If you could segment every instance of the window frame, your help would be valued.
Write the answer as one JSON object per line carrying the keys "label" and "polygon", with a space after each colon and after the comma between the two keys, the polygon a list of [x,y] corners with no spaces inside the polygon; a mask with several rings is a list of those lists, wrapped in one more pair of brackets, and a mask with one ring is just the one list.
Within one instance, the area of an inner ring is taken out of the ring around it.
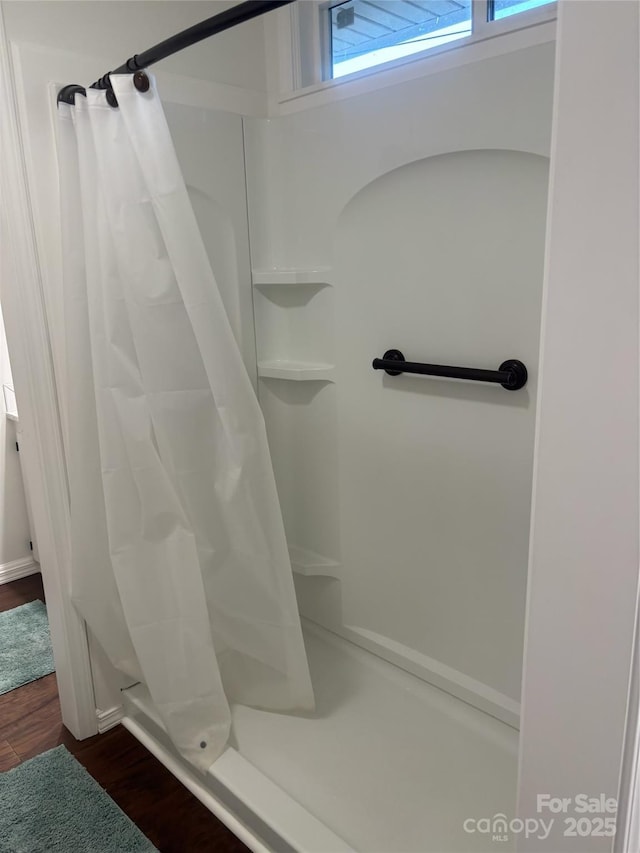
{"label": "window frame", "polygon": [[471,9],[472,33],[438,47],[432,47],[408,56],[386,62],[337,78],[332,78],[331,29],[330,8],[340,4],[334,0],[323,0],[319,2],[312,2],[293,3],[288,9],[293,63],[287,93],[282,93],[281,101],[326,89],[373,75],[388,73],[407,64],[428,62],[434,57],[455,51],[463,51],[471,45],[521,30],[555,21],[557,17],[557,0],[527,11],[516,13],[497,20],[488,20],[490,0],[472,0]]}

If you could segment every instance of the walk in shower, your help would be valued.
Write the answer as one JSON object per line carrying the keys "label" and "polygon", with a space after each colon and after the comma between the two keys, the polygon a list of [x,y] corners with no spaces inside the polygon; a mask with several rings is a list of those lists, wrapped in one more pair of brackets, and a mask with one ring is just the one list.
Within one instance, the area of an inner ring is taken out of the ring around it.
{"label": "walk in shower", "polygon": [[[185,760],[144,677],[123,678],[124,724],[254,850],[471,852],[495,849],[491,836],[474,830],[474,819],[515,813],[516,778],[554,59],[552,42],[438,70],[344,98],[316,100],[271,118],[251,118],[166,101],[164,109],[190,200],[235,340],[261,407],[289,554],[316,708],[285,714],[231,698],[229,745],[202,775]],[[102,77],[99,82],[116,102],[125,89]],[[60,100],[79,101],[78,87],[65,87]]]}

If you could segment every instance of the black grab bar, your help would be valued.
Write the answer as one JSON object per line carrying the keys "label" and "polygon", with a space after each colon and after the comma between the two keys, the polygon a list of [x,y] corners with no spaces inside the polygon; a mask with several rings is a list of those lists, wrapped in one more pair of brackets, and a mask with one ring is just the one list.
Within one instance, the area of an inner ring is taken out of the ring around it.
{"label": "black grab bar", "polygon": [[384,370],[389,376],[396,376],[405,373],[417,374],[484,382],[501,384],[503,388],[513,391],[521,389],[526,384],[528,377],[527,368],[520,360],[510,359],[502,363],[498,370],[492,370],[420,363],[406,361],[403,354],[399,350],[393,349],[385,352],[382,359],[377,358],[372,361],[373,370]]}

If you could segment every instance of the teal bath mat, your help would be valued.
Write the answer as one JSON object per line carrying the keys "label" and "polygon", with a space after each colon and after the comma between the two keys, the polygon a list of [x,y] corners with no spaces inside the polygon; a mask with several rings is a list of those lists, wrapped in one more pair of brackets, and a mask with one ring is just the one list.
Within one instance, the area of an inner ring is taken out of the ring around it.
{"label": "teal bath mat", "polygon": [[32,759],[7,772],[0,774],[0,853],[153,853],[156,849],[97,783],[62,745]]}
{"label": "teal bath mat", "polygon": [[0,613],[0,694],[6,693],[22,685],[39,679],[55,670],[51,646],[46,608],[42,601],[37,600],[8,611]]}

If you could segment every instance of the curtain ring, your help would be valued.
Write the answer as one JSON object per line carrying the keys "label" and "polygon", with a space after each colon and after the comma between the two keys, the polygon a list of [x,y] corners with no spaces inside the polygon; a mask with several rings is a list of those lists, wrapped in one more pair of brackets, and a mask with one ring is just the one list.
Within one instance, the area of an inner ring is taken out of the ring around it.
{"label": "curtain ring", "polygon": [[148,91],[150,87],[150,83],[149,78],[144,71],[137,71],[133,76],[133,80],[135,88],[140,92],[144,92]]}
{"label": "curtain ring", "polygon": [[106,99],[109,105],[113,108],[118,108],[118,102],[114,92],[112,88],[106,89]]}

